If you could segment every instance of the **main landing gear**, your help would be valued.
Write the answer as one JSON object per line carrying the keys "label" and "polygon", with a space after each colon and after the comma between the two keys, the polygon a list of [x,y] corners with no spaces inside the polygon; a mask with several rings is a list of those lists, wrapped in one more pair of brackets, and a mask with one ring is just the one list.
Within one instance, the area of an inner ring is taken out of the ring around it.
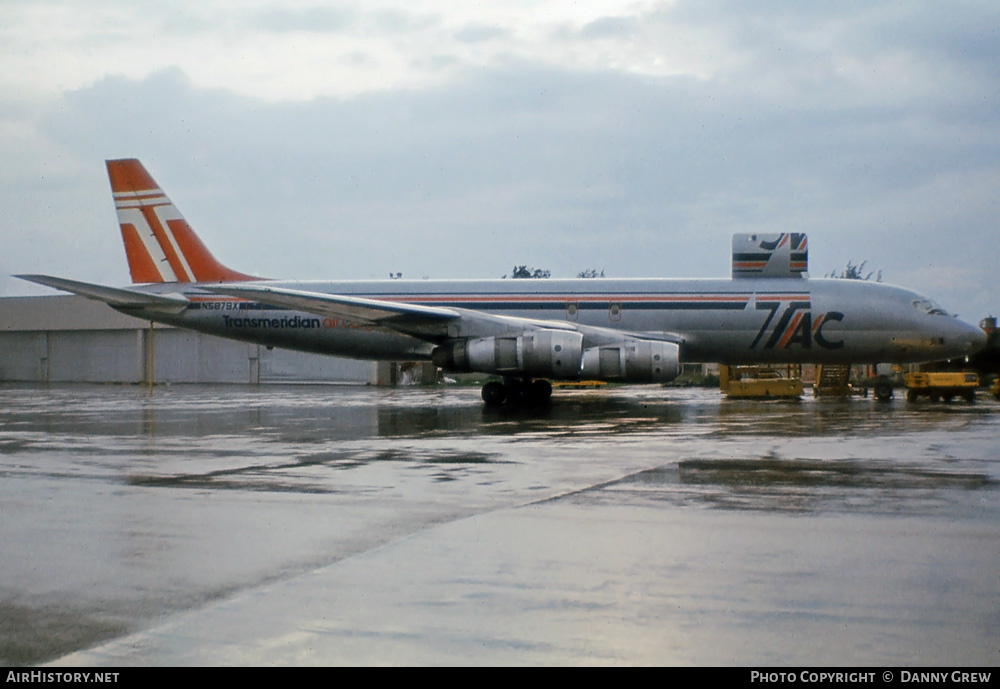
{"label": "main landing gear", "polygon": [[543,379],[537,379],[505,378],[503,382],[493,381],[484,385],[482,389],[482,397],[487,406],[494,407],[505,403],[521,406],[540,406],[546,404],[550,399],[552,391],[551,383]]}

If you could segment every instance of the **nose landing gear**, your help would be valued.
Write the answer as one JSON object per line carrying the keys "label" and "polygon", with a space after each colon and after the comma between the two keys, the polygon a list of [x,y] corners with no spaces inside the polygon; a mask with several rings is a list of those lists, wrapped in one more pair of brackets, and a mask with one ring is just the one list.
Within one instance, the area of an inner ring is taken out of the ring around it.
{"label": "nose landing gear", "polygon": [[876,399],[880,402],[888,402],[892,400],[893,396],[893,388],[891,382],[887,376],[879,376],[874,385],[874,392]]}

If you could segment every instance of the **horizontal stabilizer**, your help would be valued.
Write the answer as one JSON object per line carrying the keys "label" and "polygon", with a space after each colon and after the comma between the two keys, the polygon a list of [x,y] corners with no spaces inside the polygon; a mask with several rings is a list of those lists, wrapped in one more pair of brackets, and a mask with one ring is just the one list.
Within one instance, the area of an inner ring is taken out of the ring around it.
{"label": "horizontal stabilizer", "polygon": [[175,314],[183,311],[189,306],[189,300],[179,295],[165,295],[151,294],[135,290],[108,287],[101,285],[42,275],[16,275],[17,278],[54,288],[105,303],[115,308],[131,310],[147,310]]}
{"label": "horizontal stabilizer", "polygon": [[803,278],[808,269],[807,235],[803,233],[758,233],[756,234],[734,234],[732,238],[732,278]]}

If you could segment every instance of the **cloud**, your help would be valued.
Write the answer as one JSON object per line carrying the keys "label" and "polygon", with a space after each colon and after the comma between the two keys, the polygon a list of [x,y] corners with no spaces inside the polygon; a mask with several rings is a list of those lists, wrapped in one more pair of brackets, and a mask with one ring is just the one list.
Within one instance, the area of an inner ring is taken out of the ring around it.
{"label": "cloud", "polygon": [[477,25],[469,25],[462,28],[455,33],[456,40],[463,43],[478,43],[507,38],[510,34],[508,30],[497,26]]}
{"label": "cloud", "polygon": [[[890,281],[919,279],[919,268],[933,257],[935,275],[980,275],[975,291],[949,279],[934,296],[965,315],[990,309],[980,287],[997,283],[990,261],[1000,246],[994,232],[1000,162],[996,67],[982,10],[960,3],[955,17],[931,16],[940,32],[887,4],[818,10],[791,3],[766,16],[726,2],[649,5],[641,14],[607,11],[522,28],[490,17],[363,13],[356,7],[312,17],[308,6],[260,10],[286,13],[256,31],[273,35],[348,34],[358,25],[397,24],[396,52],[344,51],[317,61],[312,79],[330,79],[344,69],[422,71],[437,76],[389,89],[384,81],[330,95],[276,99],[238,86],[206,86],[205,71],[175,62],[141,76],[109,75],[46,100],[8,101],[0,118],[0,174],[15,199],[0,217],[6,227],[32,228],[34,240],[4,232],[4,259],[13,271],[49,272],[99,281],[127,280],[101,161],[113,157],[141,157],[217,254],[234,267],[272,276],[368,278],[401,270],[407,277],[498,277],[516,263],[529,263],[568,277],[595,265],[611,276],[725,276],[729,270],[729,236],[738,231],[808,231],[814,276],[866,259]],[[431,35],[441,39],[430,51],[417,49]]]}
{"label": "cloud", "polygon": [[283,6],[271,6],[252,12],[246,26],[263,32],[296,32],[339,33],[348,30],[358,17],[358,13],[353,8],[343,7],[311,6],[305,7]]}

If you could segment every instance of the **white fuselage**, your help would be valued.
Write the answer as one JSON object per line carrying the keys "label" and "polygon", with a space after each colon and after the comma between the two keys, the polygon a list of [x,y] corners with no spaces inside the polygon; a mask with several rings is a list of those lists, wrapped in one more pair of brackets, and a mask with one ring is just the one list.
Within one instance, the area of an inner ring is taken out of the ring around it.
{"label": "white fuselage", "polygon": [[[920,362],[964,356],[983,340],[981,330],[933,308],[933,304],[917,293],[884,284],[853,280],[793,278],[691,279],[460,280],[303,282],[267,281],[268,286],[423,305],[465,309],[489,314],[590,326],[639,336],[673,338],[679,343],[681,362],[780,363]],[[197,284],[150,284],[141,289],[156,293],[182,293],[193,303],[180,315],[156,317],[160,321],[225,337],[292,349],[366,359],[400,360],[429,359],[436,343],[370,324],[283,309],[211,293]]]}

